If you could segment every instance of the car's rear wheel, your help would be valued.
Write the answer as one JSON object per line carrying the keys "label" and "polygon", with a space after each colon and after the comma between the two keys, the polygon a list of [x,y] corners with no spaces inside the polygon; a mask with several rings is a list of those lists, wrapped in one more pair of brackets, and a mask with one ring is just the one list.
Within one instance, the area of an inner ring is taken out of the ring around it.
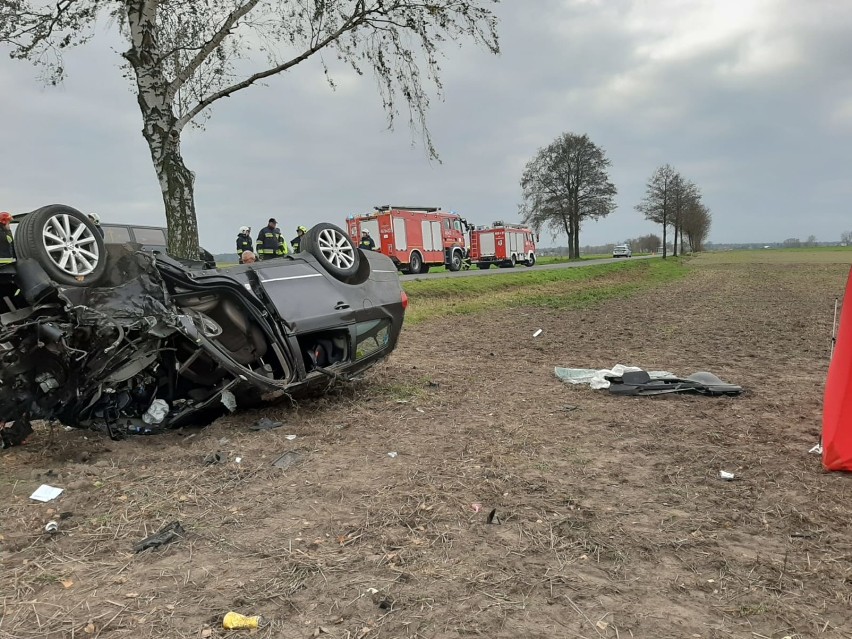
{"label": "car's rear wheel", "polygon": [[107,257],[103,239],[94,224],[83,213],[65,205],[49,205],[30,213],[19,224],[16,235],[16,249],[18,257],[35,259],[54,282],[69,286],[90,286],[98,283],[106,272]]}
{"label": "car's rear wheel", "polygon": [[329,223],[320,223],[310,229],[302,238],[300,245],[300,252],[307,252],[314,256],[331,275],[338,279],[344,280],[351,277],[357,273],[360,265],[360,255],[357,248],[347,234],[337,226]]}

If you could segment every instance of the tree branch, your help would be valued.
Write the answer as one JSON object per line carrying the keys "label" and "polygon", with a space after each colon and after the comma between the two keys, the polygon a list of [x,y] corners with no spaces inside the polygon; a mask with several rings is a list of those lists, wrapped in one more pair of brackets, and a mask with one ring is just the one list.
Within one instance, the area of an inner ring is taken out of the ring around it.
{"label": "tree branch", "polygon": [[260,0],[249,0],[230,14],[212,37],[202,46],[198,52],[185,68],[179,71],[167,90],[167,101],[171,102],[180,89],[192,76],[208,57],[222,42],[230,33],[235,24],[258,4]]}
{"label": "tree branch", "polygon": [[210,95],[203,99],[194,107],[179,119],[175,126],[176,130],[180,130],[202,111],[216,101],[248,87],[260,80],[283,72],[307,59],[333,42],[337,40],[340,36],[364,22],[368,13],[365,9],[363,2],[359,2],[354,13],[336,30],[295,58],[267,70],[253,74],[244,80]]}

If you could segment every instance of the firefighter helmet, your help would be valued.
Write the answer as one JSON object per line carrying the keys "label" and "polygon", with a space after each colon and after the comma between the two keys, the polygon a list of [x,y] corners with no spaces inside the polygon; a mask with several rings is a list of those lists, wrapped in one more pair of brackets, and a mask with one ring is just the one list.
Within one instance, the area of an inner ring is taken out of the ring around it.
{"label": "firefighter helmet", "polygon": [[297,227],[297,233],[299,232],[303,233],[307,233],[308,230],[307,227],[301,225]]}
{"label": "firefighter helmet", "polygon": [[249,234],[251,231],[250,227],[246,226],[241,226],[239,229],[239,233],[242,234]]}

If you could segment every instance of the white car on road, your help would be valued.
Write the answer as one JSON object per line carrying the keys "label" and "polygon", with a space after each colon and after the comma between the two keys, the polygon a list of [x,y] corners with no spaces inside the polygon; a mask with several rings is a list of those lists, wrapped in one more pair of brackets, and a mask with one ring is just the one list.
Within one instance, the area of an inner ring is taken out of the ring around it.
{"label": "white car on road", "polygon": [[632,252],[628,245],[616,245],[613,250],[612,257],[615,258],[623,257],[628,258],[632,257]]}

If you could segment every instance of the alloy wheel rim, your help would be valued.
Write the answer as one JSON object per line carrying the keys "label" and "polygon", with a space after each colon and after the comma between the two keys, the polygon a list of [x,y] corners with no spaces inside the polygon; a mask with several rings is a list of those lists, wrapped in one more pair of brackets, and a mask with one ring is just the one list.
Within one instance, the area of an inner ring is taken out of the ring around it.
{"label": "alloy wheel rim", "polygon": [[69,275],[77,277],[91,274],[97,266],[100,260],[98,244],[93,233],[83,221],[68,214],[59,214],[51,217],[44,226],[42,234],[42,240],[48,256],[58,269]]}
{"label": "alloy wheel rim", "polygon": [[353,266],[355,262],[355,255],[354,250],[348,239],[344,234],[333,229],[323,229],[318,235],[317,243],[320,251],[326,260],[336,268],[347,269]]}

